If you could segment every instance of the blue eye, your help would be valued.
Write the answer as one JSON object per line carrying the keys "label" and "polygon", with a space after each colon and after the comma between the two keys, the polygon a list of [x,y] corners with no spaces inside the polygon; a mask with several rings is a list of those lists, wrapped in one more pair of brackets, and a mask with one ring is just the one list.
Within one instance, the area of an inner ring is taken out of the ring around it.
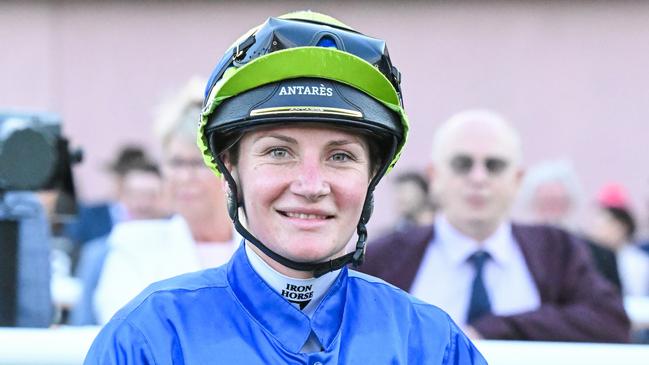
{"label": "blue eye", "polygon": [[269,152],[272,157],[277,158],[283,158],[287,157],[288,153],[286,150],[278,148],[276,148],[269,151]]}
{"label": "blue eye", "polygon": [[350,158],[350,156],[344,153],[337,153],[332,156],[332,160],[340,162],[349,160]]}

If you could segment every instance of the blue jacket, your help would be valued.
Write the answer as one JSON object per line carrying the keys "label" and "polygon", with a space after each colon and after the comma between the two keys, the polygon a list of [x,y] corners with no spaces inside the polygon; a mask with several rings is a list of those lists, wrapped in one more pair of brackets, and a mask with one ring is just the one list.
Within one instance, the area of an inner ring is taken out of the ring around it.
{"label": "blue jacket", "polygon": [[[479,352],[443,311],[431,305],[418,301],[404,292],[378,279],[344,268],[310,319],[267,285],[250,265],[242,246],[226,266],[188,274],[154,284],[116,314],[96,338],[85,360],[85,364],[369,364],[487,364]],[[312,331],[324,348],[321,352],[299,353]]]}

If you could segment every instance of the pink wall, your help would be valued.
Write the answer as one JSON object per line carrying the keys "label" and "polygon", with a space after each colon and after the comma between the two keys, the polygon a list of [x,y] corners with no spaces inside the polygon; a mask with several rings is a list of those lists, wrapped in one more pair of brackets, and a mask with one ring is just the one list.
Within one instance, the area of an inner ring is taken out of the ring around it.
{"label": "pink wall", "polygon": [[[86,161],[75,170],[80,194],[87,199],[99,199],[109,193],[109,183],[100,170],[123,142],[133,141],[155,146],[150,126],[154,106],[193,74],[207,75],[221,54],[235,38],[270,15],[306,8],[329,13],[368,34],[386,38],[394,61],[402,70],[405,101],[412,123],[411,141],[396,172],[424,166],[433,128],[451,114],[468,107],[489,107],[508,115],[522,132],[528,165],[547,158],[572,158],[590,197],[606,181],[617,180],[626,184],[637,201],[636,210],[642,211],[649,196],[647,141],[649,134],[649,26],[649,3],[512,3],[506,2],[445,4],[374,2],[309,2],[271,3],[250,1],[241,3],[217,2],[152,3],[24,2],[0,3],[0,107],[38,108],[58,112],[64,117],[66,133],[85,150]],[[376,215],[372,225],[383,227],[392,220],[388,183],[378,190]]]}

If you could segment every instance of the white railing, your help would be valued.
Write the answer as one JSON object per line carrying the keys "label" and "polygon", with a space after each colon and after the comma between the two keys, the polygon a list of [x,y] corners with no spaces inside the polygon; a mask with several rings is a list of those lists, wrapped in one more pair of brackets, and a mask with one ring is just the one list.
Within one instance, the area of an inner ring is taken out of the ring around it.
{"label": "white railing", "polygon": [[[626,345],[583,343],[572,343],[477,340],[476,345],[491,365],[572,365],[576,364],[605,365],[619,364],[630,365],[649,365],[649,345]],[[63,327],[54,329],[0,328],[0,364],[23,365],[77,365],[82,363],[86,353],[100,327]]]}
{"label": "white railing", "polygon": [[649,365],[649,345],[609,344],[587,343],[549,342],[515,341],[503,341],[484,340],[475,342],[476,346],[487,360],[490,365],[578,365],[582,364],[595,365]]}
{"label": "white railing", "polygon": [[77,365],[82,364],[86,353],[95,337],[99,331],[100,327],[63,327],[59,328],[40,329],[30,328],[0,328],[0,365]]}

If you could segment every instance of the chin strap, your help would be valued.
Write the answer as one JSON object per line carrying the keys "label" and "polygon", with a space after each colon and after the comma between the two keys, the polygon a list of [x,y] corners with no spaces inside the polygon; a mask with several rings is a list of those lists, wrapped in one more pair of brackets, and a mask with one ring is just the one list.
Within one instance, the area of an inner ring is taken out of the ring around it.
{"label": "chin strap", "polygon": [[[274,252],[260,241],[242,225],[239,216],[239,206],[244,207],[240,200],[236,182],[224,164],[220,156],[218,154],[214,159],[216,164],[226,180],[230,189],[227,200],[228,206],[228,213],[238,233],[249,242],[254,245],[270,258],[284,266],[299,271],[310,271],[317,278],[329,272],[337,270],[351,263],[355,268],[363,264],[367,235],[366,225],[373,211],[373,192],[377,183],[385,173],[389,165],[388,163],[384,164],[379,172],[374,176],[370,182],[359,222],[357,226],[357,234],[358,238],[354,251],[334,259],[324,262],[299,262],[291,260]],[[389,157],[393,155],[396,149],[396,143],[394,143]]]}
{"label": "chin strap", "polygon": [[[359,236],[355,252],[349,253],[335,259],[324,262],[317,263],[307,262],[298,262],[289,259],[276,253],[262,243],[243,226],[237,216],[233,221],[235,228],[246,240],[254,245],[258,248],[266,255],[282,265],[298,271],[308,271],[313,272],[314,277],[319,277],[329,272],[337,270],[351,262],[355,266],[359,265],[362,260],[364,254],[365,240],[361,241]],[[356,257],[360,258],[360,262],[356,262]]]}

